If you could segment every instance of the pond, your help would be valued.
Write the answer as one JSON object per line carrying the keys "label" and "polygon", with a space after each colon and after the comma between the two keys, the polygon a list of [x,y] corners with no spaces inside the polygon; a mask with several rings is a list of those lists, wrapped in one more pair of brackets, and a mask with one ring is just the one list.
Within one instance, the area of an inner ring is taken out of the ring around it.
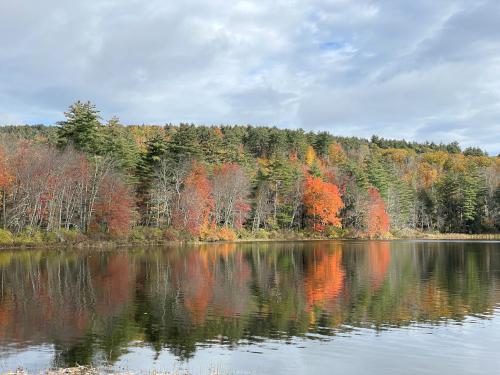
{"label": "pond", "polygon": [[0,372],[22,368],[34,372],[49,368],[91,364],[112,371],[186,370],[194,374],[207,374],[214,369],[226,374],[364,374],[368,373],[459,374],[500,373],[500,242],[458,241],[311,241],[307,242],[272,242],[177,245],[104,251],[50,249],[46,250],[0,251]]}

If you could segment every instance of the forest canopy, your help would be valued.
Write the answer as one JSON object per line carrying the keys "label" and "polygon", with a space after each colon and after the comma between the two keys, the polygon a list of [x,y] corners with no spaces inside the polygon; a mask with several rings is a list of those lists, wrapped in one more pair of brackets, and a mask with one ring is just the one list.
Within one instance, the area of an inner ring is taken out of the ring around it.
{"label": "forest canopy", "polygon": [[374,136],[369,140],[355,137],[339,137],[326,132],[306,132],[301,129],[279,129],[275,127],[171,125],[123,125],[117,117],[105,121],[91,102],[75,102],[65,113],[66,119],[55,126],[0,126],[0,226],[0,242],[50,235],[61,240],[68,233],[110,238],[143,237],[149,232],[137,228],[149,228],[163,239],[186,239],[227,240],[270,232],[290,231],[322,236],[377,237],[415,231],[474,233],[498,232],[500,228],[500,157],[489,157],[481,148],[471,147],[462,151],[456,142],[448,144],[422,143],[384,139]]}

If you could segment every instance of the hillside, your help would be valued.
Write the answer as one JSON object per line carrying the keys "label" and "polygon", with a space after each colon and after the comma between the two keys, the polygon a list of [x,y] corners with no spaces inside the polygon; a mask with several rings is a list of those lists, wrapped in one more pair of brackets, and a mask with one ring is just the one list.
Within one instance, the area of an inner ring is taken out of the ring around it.
{"label": "hillside", "polygon": [[375,136],[370,140],[297,130],[247,126],[143,125],[123,126],[116,117],[104,122],[93,104],[77,102],[65,114],[67,119],[56,126],[0,126],[0,185],[2,196],[0,219],[3,241],[20,242],[43,238],[61,240],[79,234],[101,238],[146,238],[154,234],[155,238],[216,240],[243,237],[265,237],[268,232],[292,231],[318,236],[376,237],[417,231],[471,233],[491,233],[500,231],[500,157],[490,157],[478,148],[460,149],[457,143],[445,144],[421,143],[383,139]]}

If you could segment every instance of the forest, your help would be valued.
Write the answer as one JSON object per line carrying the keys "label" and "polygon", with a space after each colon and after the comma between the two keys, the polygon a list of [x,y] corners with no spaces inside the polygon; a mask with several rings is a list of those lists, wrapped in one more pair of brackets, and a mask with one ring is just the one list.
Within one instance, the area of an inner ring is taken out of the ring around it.
{"label": "forest", "polygon": [[278,238],[286,236],[321,238],[382,238],[414,235],[418,233],[498,233],[500,229],[500,156],[489,156],[479,148],[472,147],[462,150],[457,143],[443,144],[389,140],[373,136],[370,140],[352,137],[342,137],[323,132],[307,132],[301,129],[280,129],[276,127],[178,125],[122,125],[117,116],[105,121],[93,103],[78,101],[69,107],[64,120],[52,126],[32,125],[0,126],[0,244],[33,244],[47,242],[78,242],[88,239],[142,241],[179,240],[234,240],[240,238]]}

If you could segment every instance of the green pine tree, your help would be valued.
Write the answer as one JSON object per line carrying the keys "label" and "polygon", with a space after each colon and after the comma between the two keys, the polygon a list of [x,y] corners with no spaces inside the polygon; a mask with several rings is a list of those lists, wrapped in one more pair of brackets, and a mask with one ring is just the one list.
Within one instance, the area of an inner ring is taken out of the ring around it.
{"label": "green pine tree", "polygon": [[113,158],[117,163],[119,169],[129,175],[133,173],[139,161],[139,149],[130,131],[125,126],[121,125],[119,120],[117,117],[113,117],[106,125],[102,127],[102,153]]}
{"label": "green pine tree", "polygon": [[71,105],[65,114],[66,120],[58,123],[59,127],[57,133],[58,138],[57,145],[63,148],[69,145],[73,145],[76,149],[84,152],[88,154],[92,154],[99,155],[102,151],[102,143],[101,130],[102,126],[100,120],[99,112],[93,104],[88,101],[84,102],[78,101]]}

